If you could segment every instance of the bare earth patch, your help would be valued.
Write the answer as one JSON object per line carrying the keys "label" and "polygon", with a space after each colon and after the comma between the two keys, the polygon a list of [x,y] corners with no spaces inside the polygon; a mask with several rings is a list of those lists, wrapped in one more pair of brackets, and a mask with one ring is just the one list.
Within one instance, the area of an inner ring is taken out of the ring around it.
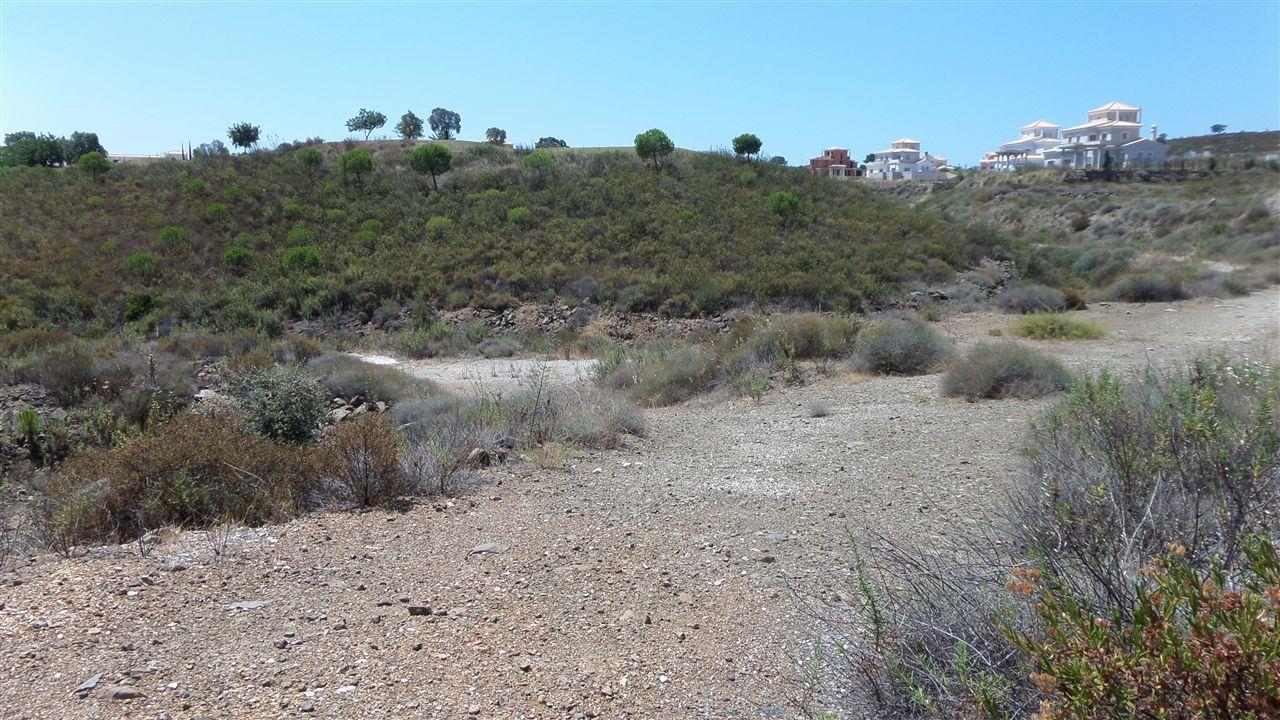
{"label": "bare earth patch", "polygon": [[[992,501],[1017,474],[1027,418],[1049,400],[966,403],[938,396],[939,375],[883,379],[844,374],[805,388],[772,391],[759,406],[745,400],[706,399],[647,413],[651,432],[622,450],[578,454],[559,470],[541,470],[527,461],[499,467],[466,497],[396,512],[318,514],[281,526],[239,531],[228,541],[187,532],[140,558],[135,548],[103,548],[76,560],[43,559],[1,578],[0,651],[11,665],[0,682],[0,716],[5,718],[276,717],[689,718],[786,717],[809,627],[790,588],[825,598],[844,589],[845,525],[929,541],[986,518]],[[1243,298],[1146,305],[1097,306],[1080,314],[1105,326],[1108,337],[1090,342],[1041,342],[1036,346],[1076,367],[1177,361],[1208,350],[1276,351],[1280,294],[1273,289]],[[961,346],[987,338],[988,329],[1007,326],[1010,316],[990,313],[948,319],[942,326]],[[815,402],[830,410],[826,417],[809,417]],[[96,686],[74,692],[97,674]]]}

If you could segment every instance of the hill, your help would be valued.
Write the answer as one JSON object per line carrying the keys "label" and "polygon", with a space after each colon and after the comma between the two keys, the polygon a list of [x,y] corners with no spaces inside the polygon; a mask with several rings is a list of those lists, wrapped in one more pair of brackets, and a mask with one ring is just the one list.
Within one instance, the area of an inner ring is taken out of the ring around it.
{"label": "hill", "polygon": [[1193,136],[1172,139],[1168,141],[1170,157],[1192,152],[1201,153],[1209,150],[1216,156],[1232,158],[1261,158],[1269,154],[1280,153],[1280,131],[1260,131],[1258,132],[1240,132]]}
{"label": "hill", "polygon": [[[11,168],[0,171],[0,263],[6,270],[0,284],[0,327],[10,330],[44,327],[97,336],[123,326],[161,334],[184,323],[224,330],[251,328],[276,333],[289,320],[396,314],[408,309],[499,308],[525,301],[589,301],[623,310],[660,310],[672,316],[717,312],[733,305],[755,303],[858,309],[885,301],[908,283],[966,268],[985,256],[1008,257],[1013,243],[1000,233],[915,212],[905,204],[856,186],[773,165],[753,165],[719,154],[677,152],[658,173],[626,151],[565,149],[550,151],[553,167],[536,168],[517,152],[489,145],[449,142],[455,158],[438,191],[404,164],[408,146],[399,142],[319,144],[323,162],[312,170],[299,161],[294,148],[223,158],[115,166],[99,183],[75,169]],[[355,145],[372,151],[377,168],[360,178],[340,172],[337,158]]]}

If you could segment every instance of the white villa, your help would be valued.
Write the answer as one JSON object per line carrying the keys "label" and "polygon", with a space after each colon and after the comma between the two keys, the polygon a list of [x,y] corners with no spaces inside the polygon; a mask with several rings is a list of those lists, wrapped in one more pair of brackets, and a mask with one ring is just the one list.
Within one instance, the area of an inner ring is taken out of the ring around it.
{"label": "white villa", "polygon": [[1045,120],[1038,120],[1020,128],[1020,137],[1016,140],[1004,143],[991,155],[989,169],[1004,171],[1013,170],[1019,167],[1039,167],[1048,164],[1045,155],[1045,151],[1056,149],[1062,142],[1059,136],[1060,126]]}
{"label": "white villa", "polygon": [[891,143],[891,148],[875,152],[873,161],[866,163],[864,177],[875,180],[940,180],[949,178],[950,167],[946,158],[925,153],[921,154],[919,141],[909,138],[902,138]]}
{"label": "white villa", "polygon": [[1001,145],[990,162],[990,169],[1008,171],[1023,167],[1055,167],[1093,169],[1106,167],[1108,155],[1114,168],[1161,166],[1164,162],[1168,147],[1156,141],[1156,126],[1152,125],[1149,138],[1141,137],[1141,108],[1112,102],[1088,112],[1086,123],[1064,129],[1048,121],[1040,120],[1022,127],[1019,139]]}

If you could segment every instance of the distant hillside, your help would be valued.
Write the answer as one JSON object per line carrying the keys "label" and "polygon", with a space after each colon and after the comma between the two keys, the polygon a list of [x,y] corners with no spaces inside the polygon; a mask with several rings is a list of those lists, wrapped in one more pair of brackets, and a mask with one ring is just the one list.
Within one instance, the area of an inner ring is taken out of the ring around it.
{"label": "distant hillside", "polygon": [[[0,174],[0,328],[49,327],[100,334],[123,324],[157,333],[186,323],[226,330],[248,327],[275,332],[287,321],[394,313],[406,308],[502,307],[523,301],[586,300],[626,310],[661,310],[673,315],[713,312],[748,302],[855,309],[882,302],[921,277],[944,277],[987,256],[1008,257],[1012,241],[1000,233],[944,220],[858,186],[775,165],[753,165],[723,155],[678,151],[658,173],[625,150],[558,149],[551,169],[524,164],[521,154],[491,145],[453,142],[454,168],[441,178],[439,191],[404,164],[408,145],[390,141],[318,145],[324,162],[311,171],[290,150],[215,159],[115,166],[99,183],[75,169],[6,168]],[[353,144],[370,150],[379,164],[362,179],[342,176],[336,159]]]}
{"label": "distant hillside", "polygon": [[1183,154],[1189,151],[1202,152],[1207,150],[1218,156],[1263,156],[1269,153],[1280,153],[1280,131],[1261,131],[1259,132],[1239,132],[1193,136],[1171,139],[1168,144],[1171,155]]}

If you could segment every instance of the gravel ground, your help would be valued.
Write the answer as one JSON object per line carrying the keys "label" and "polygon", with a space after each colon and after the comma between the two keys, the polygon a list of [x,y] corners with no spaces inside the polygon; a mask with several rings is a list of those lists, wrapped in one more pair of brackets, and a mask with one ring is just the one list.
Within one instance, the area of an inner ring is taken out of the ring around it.
{"label": "gravel ground", "polygon": [[[417,505],[406,512],[326,513],[226,537],[181,533],[142,558],[135,548],[102,548],[76,560],[41,559],[4,578],[0,593],[0,651],[11,665],[0,681],[0,718],[575,718],[786,718],[809,628],[790,588],[828,595],[841,590],[845,526],[928,542],[987,519],[992,501],[1017,474],[1027,418],[1049,401],[967,403],[938,397],[939,377],[875,378],[840,373],[803,388],[773,391],[759,405],[718,396],[646,413],[651,431],[622,450],[577,454],[556,471],[519,461],[499,468],[461,498]],[[1109,330],[1104,340],[1037,344],[1073,365],[1124,367],[1231,347],[1275,355],[1280,294],[1271,291],[1229,301],[1199,300],[1173,304],[1097,306],[1083,313]],[[963,346],[1012,323],[1008,315],[968,314],[946,320],[942,326]],[[809,417],[815,404],[830,411],[826,417]],[[97,675],[95,688],[75,689]]]}

